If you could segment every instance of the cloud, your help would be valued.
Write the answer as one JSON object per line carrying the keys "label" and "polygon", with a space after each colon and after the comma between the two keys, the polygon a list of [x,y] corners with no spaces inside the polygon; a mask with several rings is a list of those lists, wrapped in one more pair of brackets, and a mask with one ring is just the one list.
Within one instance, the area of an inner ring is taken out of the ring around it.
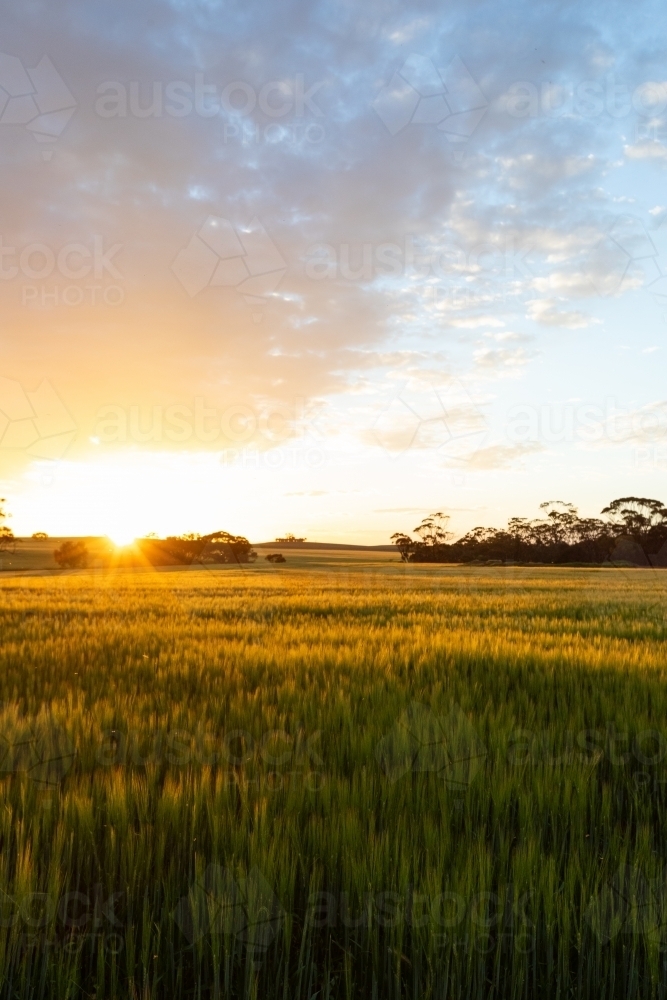
{"label": "cloud", "polygon": [[[497,375],[516,374],[518,370],[528,364],[535,357],[536,352],[520,345],[532,342],[533,338],[508,331],[496,334],[487,334],[485,339],[509,346],[491,346],[483,342],[473,351],[473,360],[476,368],[487,373],[493,373]],[[511,343],[518,346],[510,346]]]}
{"label": "cloud", "polygon": [[558,309],[557,300],[549,297],[549,299],[532,299],[527,302],[527,313],[528,317],[541,325],[563,327],[570,329],[580,329],[601,321],[578,310],[564,310]]}
{"label": "cloud", "polygon": [[653,160],[662,161],[667,160],[667,147],[656,141],[648,141],[637,144],[624,146],[624,152],[626,157],[631,160]]}
{"label": "cloud", "polygon": [[416,513],[414,514],[426,513],[428,508],[424,507],[394,507],[392,508],[377,508],[372,512],[377,513]]}
{"label": "cloud", "polygon": [[590,297],[595,291],[589,272],[580,270],[565,271],[557,270],[545,277],[536,277],[532,283],[534,290],[542,294],[556,293],[562,297]]}
{"label": "cloud", "polygon": [[494,444],[478,450],[471,456],[467,464],[469,468],[479,470],[488,470],[509,468],[529,454],[542,450],[542,446],[537,443],[531,442],[529,443],[519,443],[510,445]]}
{"label": "cloud", "polygon": [[629,408],[615,406],[609,411],[603,424],[603,433],[595,436],[594,440],[585,442],[586,449],[604,448],[626,444],[643,445],[657,445],[664,447],[667,443],[667,400],[657,400],[639,407]]}
{"label": "cloud", "polygon": [[526,343],[533,342],[534,338],[530,335],[517,333],[513,331],[504,331],[495,333],[488,332],[484,334],[485,338],[500,343],[508,342],[517,343]]}
{"label": "cloud", "polygon": [[475,329],[482,327],[493,328],[501,328],[505,326],[505,322],[498,317],[489,315],[479,315],[481,316],[459,317],[450,320],[450,324],[456,328]]}

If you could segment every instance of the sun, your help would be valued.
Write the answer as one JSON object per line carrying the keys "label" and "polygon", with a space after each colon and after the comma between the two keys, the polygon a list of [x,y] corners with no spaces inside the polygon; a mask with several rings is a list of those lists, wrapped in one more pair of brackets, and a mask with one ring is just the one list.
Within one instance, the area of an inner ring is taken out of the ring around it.
{"label": "sun", "polygon": [[131,545],[136,539],[136,535],[130,532],[126,529],[119,528],[108,533],[108,536],[113,543],[118,548],[122,548]]}

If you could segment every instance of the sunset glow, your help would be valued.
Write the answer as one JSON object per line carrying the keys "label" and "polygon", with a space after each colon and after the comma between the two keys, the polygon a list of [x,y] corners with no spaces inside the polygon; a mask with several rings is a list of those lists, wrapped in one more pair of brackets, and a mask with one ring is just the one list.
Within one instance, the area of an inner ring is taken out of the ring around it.
{"label": "sunset glow", "polygon": [[129,546],[135,541],[136,537],[130,530],[119,528],[109,535],[110,539],[117,548],[123,548]]}
{"label": "sunset glow", "polygon": [[[653,137],[661,112],[663,63],[657,54],[618,61],[613,42],[580,12],[591,47],[572,48],[560,30],[535,46],[523,27],[511,33],[499,9],[484,9],[485,34],[450,33],[434,7],[418,17],[396,8],[385,27],[360,39],[356,60],[323,29],[304,39],[297,24],[219,23],[212,7],[195,41],[187,6],[162,8],[146,52],[118,59],[105,17],[86,13],[85,40],[64,30],[57,6],[26,28],[17,12],[6,27],[5,84],[26,105],[1,115],[2,141],[12,180],[5,190],[0,291],[4,330],[0,374],[0,488],[9,501],[15,531],[130,535],[233,527],[256,539],[293,529],[312,538],[382,542],[429,511],[446,505],[454,532],[531,513],[543,498],[560,497],[593,517],[610,496],[659,494],[664,477],[667,418],[663,381],[667,210],[663,196],[664,144]],[[41,116],[29,80],[43,52],[37,95],[54,119]],[[124,6],[123,31],[133,38],[136,12]],[[498,37],[506,37],[514,55],[499,60]]]}

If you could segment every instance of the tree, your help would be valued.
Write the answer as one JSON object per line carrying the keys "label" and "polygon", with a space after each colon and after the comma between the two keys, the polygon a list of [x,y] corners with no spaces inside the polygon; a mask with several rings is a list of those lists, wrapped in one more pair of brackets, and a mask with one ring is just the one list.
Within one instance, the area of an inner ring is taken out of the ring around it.
{"label": "tree", "polygon": [[240,564],[254,561],[257,555],[248,539],[243,536],[237,536],[225,531],[218,531],[205,535],[192,533],[160,539],[152,535],[138,539],[136,544],[143,558],[150,563],[156,565],[185,565],[209,563],[231,563]]}
{"label": "tree", "polygon": [[48,534],[45,532],[40,531],[34,532],[31,536],[33,540],[43,540],[48,539]]}
{"label": "tree", "polygon": [[443,554],[449,539],[454,536],[445,529],[450,517],[442,512],[436,512],[423,519],[421,523],[413,530],[418,536],[418,540],[413,540],[409,535],[399,532],[391,536],[391,541],[398,548],[403,562],[414,561],[443,561]]}
{"label": "tree", "polygon": [[257,559],[257,554],[252,548],[251,544],[245,536],[234,535],[224,531],[219,531],[203,537],[206,541],[206,547],[203,553],[203,561],[221,563],[235,563],[239,564],[253,562]]}
{"label": "tree", "polygon": [[539,506],[546,516],[532,520],[522,517],[511,517],[505,529],[476,527],[456,541],[450,541],[451,535],[445,530],[446,516],[441,513],[429,515],[415,531],[420,540],[415,540],[405,533],[394,533],[391,540],[398,548],[404,561],[425,562],[532,562],[548,564],[585,563],[600,564],[618,559],[617,553],[620,542],[630,543],[643,552],[642,565],[663,565],[667,558],[667,507],[660,500],[632,497],[613,500],[602,512],[608,519],[580,518],[574,505],[561,501],[547,501]]}
{"label": "tree", "polygon": [[274,540],[278,543],[285,544],[291,544],[305,542],[307,538],[303,537],[296,537],[291,533],[287,533],[286,536],[277,538]]}
{"label": "tree", "polygon": [[416,534],[420,537],[422,544],[429,546],[441,545],[447,542],[453,535],[445,529],[450,517],[442,512],[436,512],[423,519],[420,525],[413,529]]}
{"label": "tree", "polygon": [[610,542],[610,550],[616,551],[624,537],[626,542],[632,542],[644,553],[641,561],[656,565],[661,563],[663,556],[661,555],[667,542],[667,508],[663,502],[656,499],[634,497],[630,496],[614,500],[602,510],[602,514],[606,515],[610,524],[607,531]]}
{"label": "tree", "polygon": [[161,552],[173,558],[175,564],[189,565],[200,558],[207,543],[205,537],[195,533],[191,533],[180,536],[169,536],[163,541],[150,539],[146,539],[151,549]]}
{"label": "tree", "polygon": [[398,548],[403,562],[408,562],[414,553],[416,544],[410,537],[404,533],[396,532],[391,537],[391,542]]}
{"label": "tree", "polygon": [[600,512],[606,514],[613,523],[623,527],[629,535],[637,539],[641,539],[651,534],[653,529],[667,526],[667,509],[662,501],[648,498],[627,497],[614,500]]}
{"label": "tree", "polygon": [[3,506],[6,502],[5,498],[0,498],[0,553],[5,552],[13,552],[17,541],[10,528],[1,522],[11,516],[6,513]]}
{"label": "tree", "polygon": [[287,561],[284,555],[280,553],[272,553],[265,556],[265,560],[271,563],[284,563]]}
{"label": "tree", "polygon": [[88,565],[89,553],[87,547],[84,542],[80,541],[65,541],[59,548],[54,551],[54,558],[57,564],[62,568],[84,568]]}

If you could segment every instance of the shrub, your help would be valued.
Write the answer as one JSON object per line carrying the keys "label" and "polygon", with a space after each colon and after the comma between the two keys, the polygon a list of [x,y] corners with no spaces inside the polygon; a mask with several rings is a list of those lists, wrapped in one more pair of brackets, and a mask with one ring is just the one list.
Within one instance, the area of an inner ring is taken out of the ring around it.
{"label": "shrub", "polygon": [[59,567],[64,568],[85,568],[88,564],[89,552],[84,542],[80,541],[66,541],[59,548],[54,551],[54,558]]}

